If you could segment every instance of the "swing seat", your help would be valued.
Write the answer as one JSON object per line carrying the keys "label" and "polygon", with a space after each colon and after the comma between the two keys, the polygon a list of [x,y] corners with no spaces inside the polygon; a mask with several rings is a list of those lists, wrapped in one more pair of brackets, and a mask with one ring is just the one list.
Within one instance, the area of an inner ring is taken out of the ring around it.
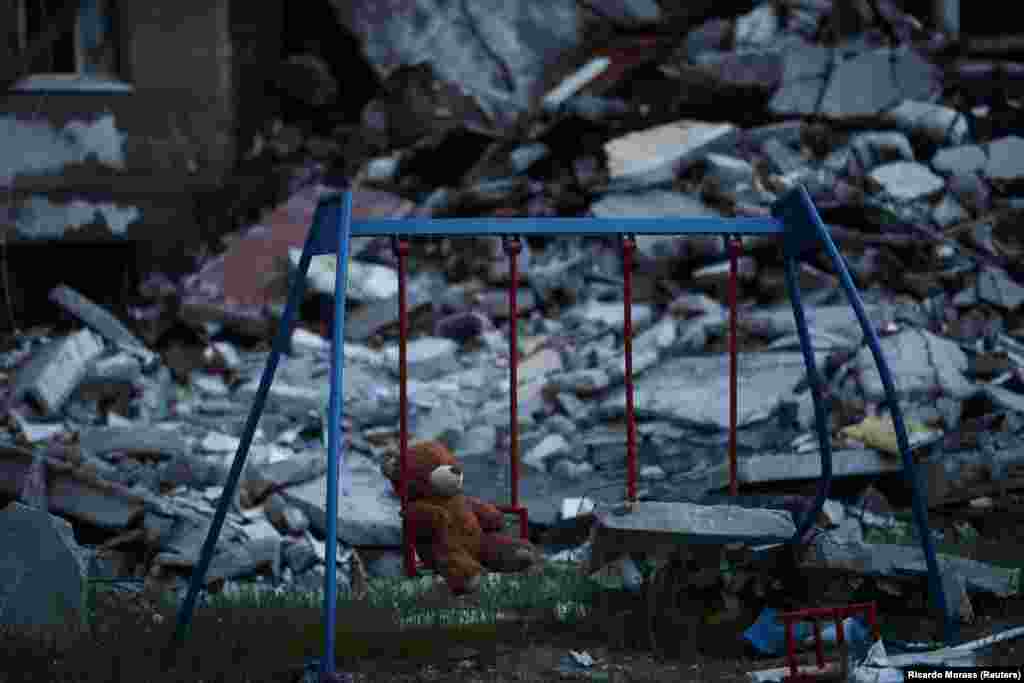
{"label": "swing seat", "polygon": [[640,501],[630,506],[619,506],[610,510],[595,512],[591,568],[598,568],[615,557],[627,553],[651,553],[666,546],[691,545],[725,545],[739,543],[750,546],[758,546],[784,543],[791,540],[796,532],[796,526],[788,512],[770,509],[748,508],[732,505],[704,505],[681,502]]}

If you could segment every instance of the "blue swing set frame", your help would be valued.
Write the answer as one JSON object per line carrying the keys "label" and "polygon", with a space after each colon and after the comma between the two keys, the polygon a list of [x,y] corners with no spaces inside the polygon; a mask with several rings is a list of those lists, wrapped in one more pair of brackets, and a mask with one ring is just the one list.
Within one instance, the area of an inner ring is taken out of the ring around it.
{"label": "blue swing set frame", "polygon": [[347,189],[321,197],[305,243],[283,315],[215,515],[177,616],[175,631],[168,650],[171,662],[186,633],[239,479],[280,358],[289,349],[293,322],[304,293],[306,276],[313,256],[337,254],[328,419],[328,454],[326,508],[326,564],[324,594],[324,652],[320,667],[324,674],[334,673],[336,620],[337,505],[339,490],[339,461],[342,449],[341,416],[344,379],[343,347],[349,251],[352,237],[389,236],[393,237],[472,236],[586,235],[590,236],[719,234],[724,235],[776,235],[782,238],[786,281],[811,390],[820,449],[822,471],[813,505],[801,521],[790,543],[797,544],[817,517],[828,494],[832,471],[832,456],[821,379],[817,371],[798,283],[798,261],[809,253],[823,247],[839,276],[840,284],[855,313],[880,374],[892,418],[906,481],[912,492],[912,509],[928,568],[930,597],[939,613],[945,615],[943,637],[948,644],[956,639],[956,623],[946,609],[946,602],[926,510],[892,376],[848,268],[804,187],[796,187],[778,200],[767,218],[464,218],[436,219],[431,218],[352,220],[352,193]]}

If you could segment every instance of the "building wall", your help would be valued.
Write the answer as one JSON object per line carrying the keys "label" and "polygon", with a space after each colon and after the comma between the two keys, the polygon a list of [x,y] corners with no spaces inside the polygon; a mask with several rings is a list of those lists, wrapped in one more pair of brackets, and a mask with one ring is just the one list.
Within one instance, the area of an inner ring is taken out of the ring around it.
{"label": "building wall", "polygon": [[[10,241],[126,239],[147,242],[156,256],[195,245],[198,227],[195,212],[196,197],[216,189],[230,171],[245,141],[240,137],[239,112],[262,107],[262,81],[247,75],[248,70],[262,71],[279,58],[279,36],[275,30],[273,2],[254,3],[264,10],[252,16],[233,16],[229,0],[121,0],[115,18],[120,61],[119,76],[134,89],[127,93],[75,92],[15,92],[0,100],[0,189],[0,206],[9,206],[6,219],[0,211],[0,226]],[[11,11],[13,0],[0,0],[0,14]]]}

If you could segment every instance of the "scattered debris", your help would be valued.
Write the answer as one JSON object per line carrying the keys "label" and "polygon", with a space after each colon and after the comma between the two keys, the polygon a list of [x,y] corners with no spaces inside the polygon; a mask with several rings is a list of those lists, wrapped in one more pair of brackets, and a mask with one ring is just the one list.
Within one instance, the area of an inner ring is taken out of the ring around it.
{"label": "scattered debris", "polygon": [[[365,1],[331,4],[383,87],[355,111],[359,122],[313,133],[305,123],[276,121],[258,144],[290,174],[284,198],[198,262],[186,278],[150,273],[124,311],[108,311],[64,283],[48,293],[73,327],[20,331],[0,352],[0,495],[13,500],[0,521],[13,545],[38,532],[56,560],[34,579],[47,591],[67,591],[84,576],[63,525],[46,532],[49,512],[109,537],[153,584],[181,585],[192,570],[238,446],[318,199],[338,188],[311,159],[345,167],[356,219],[419,216],[765,216],[779,195],[799,183],[809,191],[854,276],[892,374],[932,510],[995,516],[1024,479],[1024,284],[1019,223],[1024,151],[1014,107],[971,91],[1009,67],[934,59],[923,24],[887,3],[880,17],[861,3],[759,3],[737,18],[671,12],[651,2],[506,2],[482,12],[471,3],[393,2],[387,12]],[[623,275],[619,245],[608,239],[529,238],[519,259],[519,490],[533,529],[594,526],[592,544],[552,552],[614,567],[619,586],[638,586],[639,563],[623,552],[649,550],[637,529],[700,540],[714,549],[714,580],[739,581],[717,562],[732,543],[765,546],[790,540],[800,519],[778,497],[821,476],[816,418],[776,240],[745,236],[738,264],[738,483],[776,500],[734,505],[704,504],[729,483],[728,251],[720,236],[637,236],[632,297],[639,502],[619,515],[626,465]],[[410,240],[407,355],[409,427],[413,437],[445,439],[464,460],[467,493],[498,501],[508,491],[508,265],[499,240],[446,237]],[[288,353],[282,357],[208,579],[231,583],[255,578],[314,587],[323,579],[326,476],[325,451],[335,257],[315,258]],[[367,576],[394,574],[394,558],[362,564],[357,549],[399,545],[399,503],[379,467],[398,442],[398,264],[388,239],[359,237],[351,242],[345,334],[344,469],[337,509],[341,576],[364,588]],[[903,468],[881,377],[829,259],[814,253],[799,268],[815,363],[822,376],[834,478],[853,490],[881,480],[900,491]],[[801,573],[839,572],[897,597],[926,573],[910,525],[894,522],[893,512],[831,499],[806,537]],[[287,56],[270,77],[294,105],[329,110],[343,81],[326,55],[305,51]],[[942,554],[949,609],[963,622],[973,619],[977,594],[1016,595],[1020,576],[986,564]],[[19,602],[20,590],[0,595],[0,613],[50,620],[40,606]],[[570,653],[571,667],[593,666],[587,653]]]}

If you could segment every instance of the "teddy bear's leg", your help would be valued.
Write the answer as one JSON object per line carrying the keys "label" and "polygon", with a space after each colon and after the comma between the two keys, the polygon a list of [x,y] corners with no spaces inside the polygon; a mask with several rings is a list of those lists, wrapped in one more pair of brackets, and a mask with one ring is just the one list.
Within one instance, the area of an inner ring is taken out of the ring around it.
{"label": "teddy bear's leg", "polygon": [[479,586],[484,567],[466,551],[461,549],[452,551],[443,548],[437,555],[437,562],[438,570],[442,575],[453,594],[458,595],[475,592]]}
{"label": "teddy bear's leg", "polygon": [[514,572],[526,570],[540,560],[540,552],[530,543],[522,539],[502,534],[490,533],[483,536],[481,543],[481,561],[487,569],[497,572]]}

